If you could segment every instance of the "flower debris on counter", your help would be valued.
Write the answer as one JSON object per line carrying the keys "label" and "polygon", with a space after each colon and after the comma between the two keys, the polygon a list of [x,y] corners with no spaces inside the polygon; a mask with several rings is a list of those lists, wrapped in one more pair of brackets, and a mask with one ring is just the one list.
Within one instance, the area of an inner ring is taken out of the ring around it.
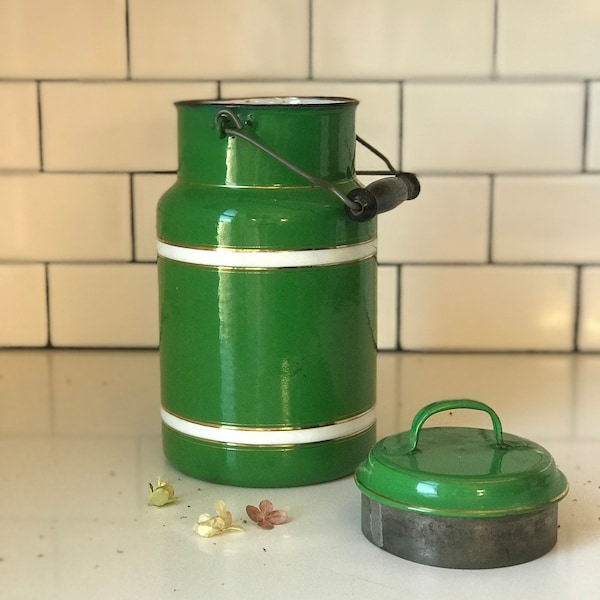
{"label": "flower debris on counter", "polygon": [[172,502],[176,499],[174,489],[171,485],[164,482],[158,476],[156,488],[149,482],[148,499],[148,505],[160,507]]}
{"label": "flower debris on counter", "polygon": [[229,532],[244,531],[242,527],[234,525],[231,513],[226,508],[225,504],[222,500],[218,500],[215,505],[216,512],[215,516],[205,513],[201,514],[193,528],[196,533],[203,537],[211,537]]}
{"label": "flower debris on counter", "polygon": [[273,529],[275,525],[286,523],[288,519],[286,511],[280,510],[274,510],[272,502],[268,500],[263,500],[260,503],[258,508],[252,505],[246,506],[246,511],[249,517],[252,521],[256,522],[258,526],[264,529]]}
{"label": "flower debris on counter", "polygon": [[[202,537],[213,537],[224,533],[245,531],[243,527],[233,524],[233,518],[231,512],[227,510],[224,500],[218,500],[215,504],[215,515],[204,513],[200,515],[192,529]],[[275,525],[279,525],[288,522],[287,512],[280,510],[275,510],[270,500],[262,500],[258,507],[251,505],[246,505],[246,512],[249,518],[262,528],[268,530],[273,529]],[[161,480],[159,475],[156,485],[148,484],[148,505],[162,507],[177,500],[173,486]],[[187,518],[185,515],[179,518]]]}

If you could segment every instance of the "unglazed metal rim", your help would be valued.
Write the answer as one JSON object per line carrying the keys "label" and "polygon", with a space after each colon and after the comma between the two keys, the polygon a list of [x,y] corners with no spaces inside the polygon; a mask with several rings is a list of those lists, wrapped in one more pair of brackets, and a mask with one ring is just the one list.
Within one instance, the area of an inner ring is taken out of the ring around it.
{"label": "unglazed metal rim", "polygon": [[161,408],[161,417],[164,424],[174,430],[185,435],[196,439],[227,444],[255,446],[284,446],[308,444],[329,441],[333,441],[359,434],[367,430],[375,424],[375,409],[372,408],[352,418],[324,426],[290,429],[244,428],[205,425],[190,421]]}
{"label": "unglazed metal rim", "polygon": [[352,262],[375,256],[377,249],[377,240],[373,239],[362,243],[330,248],[307,250],[263,250],[223,248],[197,248],[170,244],[161,240],[157,240],[157,251],[159,257],[185,263],[206,266],[252,268],[275,268],[321,266]]}
{"label": "unglazed metal rim", "polygon": [[463,569],[486,569],[512,566],[529,562],[542,556],[555,546],[557,539],[557,504],[551,504],[527,513],[502,515],[495,518],[458,518],[398,511],[363,494],[361,505],[361,529],[366,538],[375,545],[394,555],[417,563],[446,568]]}

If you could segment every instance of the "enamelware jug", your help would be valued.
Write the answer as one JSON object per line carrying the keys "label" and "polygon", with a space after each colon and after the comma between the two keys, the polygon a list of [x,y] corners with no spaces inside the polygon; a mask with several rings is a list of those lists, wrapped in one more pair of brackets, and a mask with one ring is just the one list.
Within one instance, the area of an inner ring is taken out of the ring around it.
{"label": "enamelware jug", "polygon": [[163,442],[166,458],[181,471],[199,479],[234,485],[260,487],[297,486],[335,479],[353,472],[375,442],[376,297],[376,214],[418,194],[418,183],[414,175],[398,173],[364,188],[355,178],[355,100],[344,98],[256,98],[226,101],[178,101],[179,168],[177,182],[160,199],[157,216]]}

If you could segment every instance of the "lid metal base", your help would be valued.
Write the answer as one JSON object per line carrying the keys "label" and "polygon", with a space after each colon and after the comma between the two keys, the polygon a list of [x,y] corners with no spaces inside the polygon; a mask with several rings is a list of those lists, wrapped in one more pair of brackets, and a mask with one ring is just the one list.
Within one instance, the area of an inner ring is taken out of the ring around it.
{"label": "lid metal base", "polygon": [[554,503],[536,512],[511,516],[491,517],[446,517],[416,513],[393,508],[377,502],[364,495],[362,499],[362,532],[374,544],[393,554],[412,561],[433,566],[463,569],[494,568],[519,564],[533,560],[545,554],[555,545],[557,538],[557,526],[558,504]]}

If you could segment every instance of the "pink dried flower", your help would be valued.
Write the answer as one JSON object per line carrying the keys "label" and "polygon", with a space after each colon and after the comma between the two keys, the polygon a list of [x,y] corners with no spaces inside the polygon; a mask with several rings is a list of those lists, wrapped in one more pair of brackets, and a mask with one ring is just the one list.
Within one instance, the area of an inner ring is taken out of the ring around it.
{"label": "pink dried flower", "polygon": [[251,505],[246,506],[246,511],[250,519],[258,524],[259,527],[266,529],[273,529],[274,525],[284,524],[288,518],[286,512],[282,510],[274,510],[272,502],[268,500],[263,500],[260,503],[258,508]]}

